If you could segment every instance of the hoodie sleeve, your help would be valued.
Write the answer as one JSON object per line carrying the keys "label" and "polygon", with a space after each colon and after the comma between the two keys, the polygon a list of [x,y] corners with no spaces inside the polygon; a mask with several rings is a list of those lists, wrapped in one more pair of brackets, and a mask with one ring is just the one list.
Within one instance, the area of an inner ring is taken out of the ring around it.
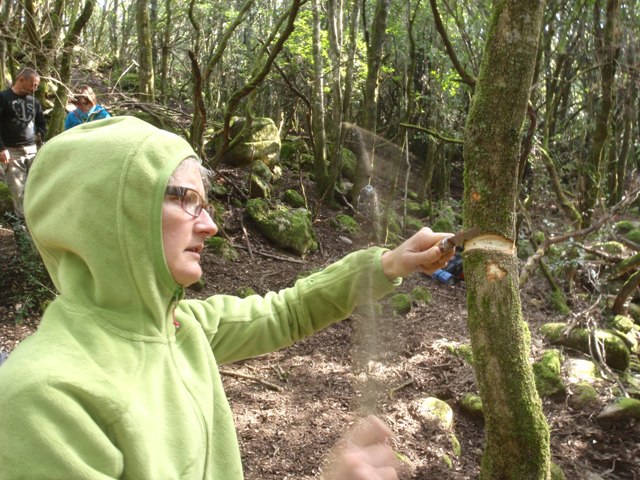
{"label": "hoodie sleeve", "polygon": [[10,397],[3,400],[3,406],[12,405],[0,411],[0,445],[4,446],[0,451],[0,480],[24,478],[65,478],[101,480],[120,478],[124,470],[124,457],[111,441],[105,431],[108,427],[108,421],[101,427],[95,419],[105,413],[89,410],[82,400],[91,396],[82,394],[82,388],[77,388],[61,380],[55,384],[44,382],[11,392]]}
{"label": "hoodie sleeve", "polygon": [[401,281],[390,282],[384,275],[380,259],[385,250],[378,246],[350,254],[321,271],[298,281],[294,286],[277,292],[271,292],[263,297],[256,295],[241,299],[233,296],[217,295],[203,301],[182,301],[178,309],[188,309],[205,331],[218,363],[227,363],[271,352],[287,346],[331,324],[346,318],[356,306],[377,300],[394,289]]}

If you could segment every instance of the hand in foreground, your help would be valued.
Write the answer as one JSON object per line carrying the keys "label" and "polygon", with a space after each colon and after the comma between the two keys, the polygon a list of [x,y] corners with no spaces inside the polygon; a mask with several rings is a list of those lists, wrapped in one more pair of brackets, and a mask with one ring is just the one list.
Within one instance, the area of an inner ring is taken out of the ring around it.
{"label": "hand in foreground", "polygon": [[455,249],[444,253],[438,248],[438,243],[443,239],[451,236],[451,233],[433,232],[430,228],[424,227],[411,237],[393,250],[386,252],[382,257],[382,267],[387,278],[392,279],[406,276],[417,270],[430,275],[437,270],[445,267],[448,262],[455,254]]}
{"label": "hand in foreground", "polygon": [[360,421],[336,446],[333,451],[323,480],[398,480],[397,468],[399,464],[391,447],[385,443],[391,436],[391,432],[379,418],[374,416],[368,416]]}
{"label": "hand in foreground", "polygon": [[0,151],[0,163],[5,164],[7,164],[8,163],[10,158],[10,154],[8,150],[5,149],[5,150]]}

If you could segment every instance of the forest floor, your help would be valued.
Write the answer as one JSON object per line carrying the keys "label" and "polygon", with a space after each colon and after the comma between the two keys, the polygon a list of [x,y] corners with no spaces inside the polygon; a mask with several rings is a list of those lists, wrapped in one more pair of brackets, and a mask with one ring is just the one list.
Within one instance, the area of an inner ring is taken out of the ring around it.
{"label": "forest floor", "polygon": [[[355,313],[348,319],[281,351],[250,360],[224,366],[223,380],[235,418],[247,480],[313,479],[319,477],[323,459],[331,447],[358,417],[374,412],[386,421],[395,433],[394,448],[407,461],[402,479],[472,479],[478,477],[484,440],[483,421],[466,417],[460,410],[459,401],[466,392],[477,392],[472,367],[449,351],[449,345],[468,344],[465,284],[447,286],[420,274],[413,274],[397,290],[407,293],[419,285],[428,287],[433,298],[428,304],[414,304],[409,314],[394,317],[387,307],[379,318],[371,319]],[[595,417],[611,399],[614,384],[599,389],[600,397],[587,410],[573,411],[564,399],[543,401],[543,407],[550,427],[552,460],[562,467],[567,479],[640,479],[640,424],[631,422],[609,425],[599,424]],[[328,222],[340,211],[323,208],[314,223],[322,249],[302,260],[275,249],[245,221],[251,248],[238,249],[240,259],[232,262],[206,252],[203,258],[205,287],[199,292],[191,291],[188,296],[200,298],[219,293],[234,293],[238,287],[251,287],[259,294],[291,285],[300,273],[325,266],[357,248],[343,241]],[[532,358],[538,358],[546,345],[538,330],[545,322],[566,320],[549,307],[546,283],[535,276],[521,291],[523,314],[532,334]],[[0,350],[8,351],[37,328],[38,318],[23,315],[21,323],[16,323],[16,303],[10,292],[0,293]],[[448,432],[425,428],[414,414],[416,402],[425,397],[436,397],[448,403],[455,413],[453,432],[461,444],[458,456]],[[231,206],[225,216],[225,232],[235,245],[247,246],[239,224],[240,215]],[[15,251],[11,230],[0,229],[0,275],[16,275],[3,269]],[[357,325],[373,325],[374,339],[363,344],[353,332]],[[357,358],[368,358],[365,364]]]}

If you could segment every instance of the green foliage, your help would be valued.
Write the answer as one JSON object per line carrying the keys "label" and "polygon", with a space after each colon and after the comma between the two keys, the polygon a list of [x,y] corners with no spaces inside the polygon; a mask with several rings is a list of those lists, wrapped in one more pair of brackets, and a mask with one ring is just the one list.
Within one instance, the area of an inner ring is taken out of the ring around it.
{"label": "green foliage", "polygon": [[4,276],[0,280],[0,292],[10,292],[8,299],[12,304],[21,306],[16,309],[16,322],[21,323],[27,318],[32,315],[40,316],[46,307],[56,296],[56,292],[45,266],[30,237],[23,223],[11,213],[5,215],[12,227],[17,245],[17,253],[9,259],[2,259],[9,264],[4,268],[9,274]]}
{"label": "green foliage", "polygon": [[10,190],[6,184],[0,181],[0,216],[4,216],[5,214],[13,212],[13,205],[12,196]]}
{"label": "green foliage", "polygon": [[421,221],[417,219],[412,216],[408,216],[406,217],[405,218],[405,231],[411,233],[416,232],[422,228],[424,226],[422,221]]}
{"label": "green foliage", "polygon": [[459,209],[457,203],[452,200],[445,202],[440,202],[434,206],[433,214],[434,218],[434,221],[431,227],[432,230],[438,232],[455,232],[460,224]]}
{"label": "green foliage", "polygon": [[408,213],[417,217],[426,217],[430,216],[431,212],[431,208],[428,200],[420,204],[420,203],[411,200],[407,200],[406,205],[407,209],[407,213]]}

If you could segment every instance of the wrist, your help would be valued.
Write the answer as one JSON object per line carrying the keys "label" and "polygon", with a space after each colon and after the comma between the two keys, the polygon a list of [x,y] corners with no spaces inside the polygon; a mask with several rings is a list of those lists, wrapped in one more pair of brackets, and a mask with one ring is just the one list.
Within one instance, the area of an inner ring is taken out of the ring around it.
{"label": "wrist", "polygon": [[381,259],[381,263],[383,272],[386,277],[391,281],[397,278],[401,277],[400,273],[394,268],[395,264],[393,253],[392,251],[387,251],[382,254]]}

